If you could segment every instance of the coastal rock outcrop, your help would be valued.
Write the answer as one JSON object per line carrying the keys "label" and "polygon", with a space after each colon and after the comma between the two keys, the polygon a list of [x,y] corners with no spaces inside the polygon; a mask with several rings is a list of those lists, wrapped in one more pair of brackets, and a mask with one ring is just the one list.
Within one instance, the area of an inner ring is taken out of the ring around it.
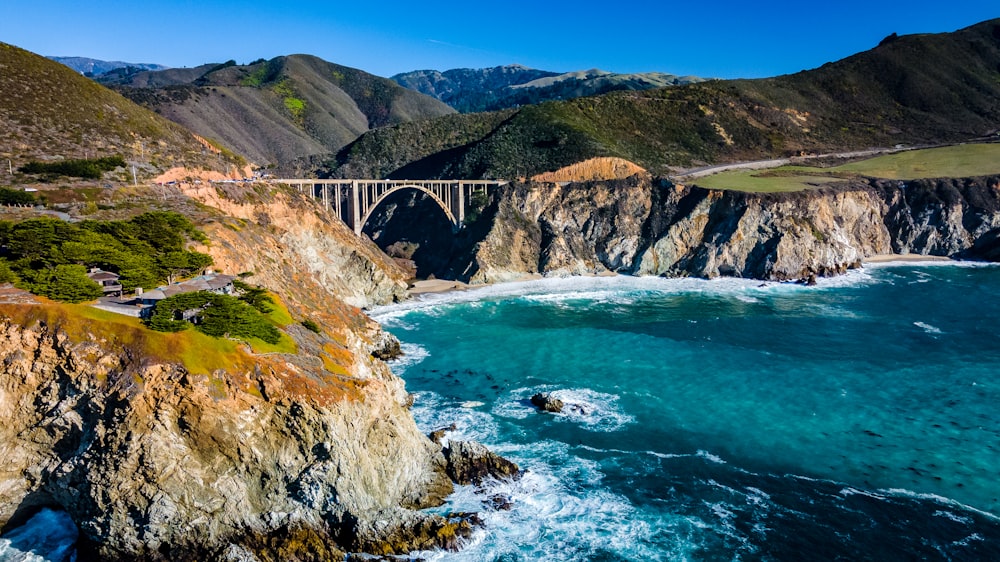
{"label": "coastal rock outcrop", "polygon": [[557,413],[562,412],[565,405],[563,401],[547,393],[537,393],[530,398],[530,402],[539,409],[545,412]]}
{"label": "coastal rock outcrop", "polygon": [[384,555],[437,547],[451,548],[468,532],[469,522],[415,510],[441,504],[452,488],[441,449],[418,430],[408,409],[411,399],[402,382],[376,356],[392,356],[399,343],[354,306],[392,301],[404,295],[403,274],[376,248],[318,210],[313,203],[286,189],[188,186],[170,203],[190,207],[212,242],[201,249],[213,256],[217,270],[247,274],[248,281],[273,290],[292,318],[282,329],[294,342],[294,351],[257,354],[244,344],[225,340],[193,340],[184,335],[150,332],[132,319],[97,316],[86,306],[12,302],[0,305],[0,488],[0,529],[12,529],[45,507],[65,512],[78,528],[80,556],[109,560],[338,560],[355,551]]}
{"label": "coastal rock outcrop", "polygon": [[996,177],[911,181],[857,180],[795,193],[753,193],[701,189],[639,175],[626,179],[565,184],[513,184],[498,192],[480,220],[489,225],[474,225],[482,233],[451,268],[458,279],[483,283],[507,281],[527,274],[570,275],[612,272],[642,275],[715,277],[728,276],[773,280],[792,280],[839,274],[856,267],[867,257],[884,254],[911,253],[971,259],[1000,260],[1000,191]]}
{"label": "coastal rock outcrop", "polygon": [[[5,305],[0,323],[0,359],[5,367],[0,383],[0,483],[0,526],[15,526],[44,506],[65,510],[79,527],[84,546],[103,559],[211,559],[235,548],[299,556],[309,552],[321,559],[334,559],[353,548],[379,553],[452,545],[468,524],[410,510],[440,504],[451,489],[440,449],[418,431],[387,372],[376,378],[340,375],[309,368],[309,360],[293,357],[243,357],[247,364],[201,375],[175,364],[156,361],[129,341],[140,333],[121,329],[107,334],[98,323],[64,331],[59,313],[37,305]],[[373,359],[370,370],[385,369]]]}
{"label": "coastal rock outcrop", "polygon": [[447,464],[447,473],[454,482],[461,485],[480,484],[489,477],[500,479],[509,478],[516,478],[520,472],[519,467],[514,463],[494,453],[480,443],[471,441],[450,441],[443,451]]}

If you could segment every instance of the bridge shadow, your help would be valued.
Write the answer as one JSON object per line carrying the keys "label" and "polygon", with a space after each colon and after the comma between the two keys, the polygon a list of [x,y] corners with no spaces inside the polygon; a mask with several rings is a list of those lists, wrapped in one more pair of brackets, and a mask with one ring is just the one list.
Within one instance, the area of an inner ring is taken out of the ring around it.
{"label": "bridge shadow", "polygon": [[361,231],[374,241],[381,249],[394,258],[412,260],[415,266],[414,277],[423,279],[431,275],[439,276],[448,269],[455,240],[454,225],[438,204],[426,193],[413,189],[406,189],[391,194],[376,208]]}

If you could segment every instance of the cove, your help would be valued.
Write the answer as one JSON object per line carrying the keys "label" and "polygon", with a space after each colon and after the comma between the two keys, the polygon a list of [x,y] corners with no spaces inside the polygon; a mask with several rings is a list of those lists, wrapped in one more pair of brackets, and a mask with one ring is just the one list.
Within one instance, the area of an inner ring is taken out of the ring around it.
{"label": "cove", "polygon": [[[529,470],[521,481],[459,490],[444,509],[482,511],[484,526],[466,549],[457,553],[422,553],[425,558],[447,560],[614,560],[850,557],[855,558],[998,558],[1000,548],[1000,421],[994,408],[1000,398],[1000,336],[994,326],[1000,310],[1000,268],[987,266],[895,265],[866,268],[810,287],[733,279],[579,278],[499,285],[376,309],[372,315],[403,341],[407,355],[393,365],[415,395],[414,415],[426,432],[456,423],[451,438],[481,440]],[[578,407],[556,415],[538,413],[528,399],[541,390]],[[499,495],[511,499],[511,510],[491,510],[490,498]]]}

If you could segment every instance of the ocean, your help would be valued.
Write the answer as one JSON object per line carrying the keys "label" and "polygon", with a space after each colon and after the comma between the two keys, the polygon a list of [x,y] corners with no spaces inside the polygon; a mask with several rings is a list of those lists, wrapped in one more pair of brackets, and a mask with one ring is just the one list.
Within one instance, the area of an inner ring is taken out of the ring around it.
{"label": "ocean", "polygon": [[[929,265],[881,265],[820,281],[817,287],[734,279],[703,280],[619,277],[557,279],[505,284],[423,298],[372,311],[372,315],[402,340],[406,355],[391,365],[415,395],[413,414],[426,432],[455,425],[447,439],[478,439],[526,470],[520,479],[459,488],[440,511],[479,512],[483,523],[461,550],[412,553],[429,561],[874,560],[1000,560],[1000,266]],[[43,510],[32,521],[0,538],[0,561],[73,560],[76,530],[65,514]],[[529,400],[536,392],[548,392],[566,403],[562,414],[539,413]]]}
{"label": "ocean", "polygon": [[[612,277],[541,280],[438,295],[375,310],[371,314],[402,341],[406,355],[391,365],[416,397],[413,413],[426,432],[455,424],[447,439],[482,441],[526,470],[521,480],[459,488],[441,511],[479,511],[484,522],[461,551],[414,553],[428,560],[485,561],[582,560],[1000,560],[1000,266],[892,264],[866,267],[812,286],[731,279],[710,280]],[[536,392],[548,392],[566,402],[562,414],[540,413],[528,400]],[[510,502],[510,510],[491,508],[497,495]]]}

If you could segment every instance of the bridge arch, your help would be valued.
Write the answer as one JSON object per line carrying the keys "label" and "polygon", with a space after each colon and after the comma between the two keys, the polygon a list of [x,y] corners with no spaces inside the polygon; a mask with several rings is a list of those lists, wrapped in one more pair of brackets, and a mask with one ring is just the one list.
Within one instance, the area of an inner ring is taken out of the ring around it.
{"label": "bridge arch", "polygon": [[[364,226],[375,212],[380,204],[386,200],[392,194],[408,189],[416,190],[426,194],[442,209],[454,227],[458,229],[461,225],[461,220],[456,218],[456,214],[442,199],[439,195],[432,190],[416,184],[403,184],[399,185],[395,185],[378,195],[363,212],[359,224],[355,225],[355,229],[357,233],[362,233]],[[464,200],[462,204],[464,207]]]}
{"label": "bridge arch", "polygon": [[364,225],[371,217],[375,209],[391,194],[406,189],[414,189],[427,194],[444,212],[456,230],[460,228],[465,218],[465,206],[475,192],[486,193],[489,188],[505,185],[505,180],[385,180],[363,179],[274,179],[269,182],[297,187],[300,192],[307,193],[314,200],[321,198],[324,206],[342,220],[360,236]]}

